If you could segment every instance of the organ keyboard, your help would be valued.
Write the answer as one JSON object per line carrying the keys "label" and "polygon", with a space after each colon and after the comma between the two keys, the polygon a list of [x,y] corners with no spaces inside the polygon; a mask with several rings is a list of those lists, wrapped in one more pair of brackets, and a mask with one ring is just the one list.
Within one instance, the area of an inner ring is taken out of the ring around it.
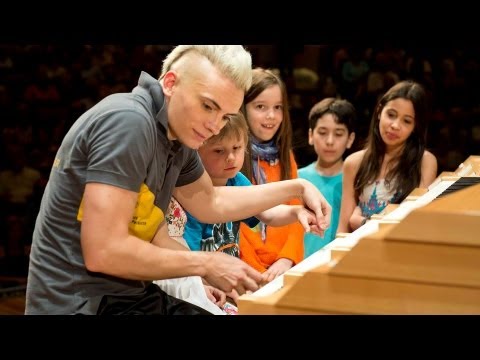
{"label": "organ keyboard", "polygon": [[480,313],[480,156],[470,156],[453,172],[444,172],[426,189],[415,189],[400,205],[389,205],[383,214],[374,217],[364,225],[350,234],[341,234],[332,242],[253,294],[241,296],[238,301],[239,314],[474,314]]}

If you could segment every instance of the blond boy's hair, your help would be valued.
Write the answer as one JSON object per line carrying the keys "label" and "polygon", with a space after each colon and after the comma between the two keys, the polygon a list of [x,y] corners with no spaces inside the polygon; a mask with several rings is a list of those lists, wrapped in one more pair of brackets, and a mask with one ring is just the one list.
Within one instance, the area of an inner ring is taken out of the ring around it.
{"label": "blond boy's hair", "polygon": [[226,138],[235,138],[239,140],[243,138],[247,150],[248,149],[249,133],[249,128],[245,118],[243,114],[239,112],[231,116],[230,117],[226,125],[221,129],[220,133],[209,138],[205,143],[213,143],[218,142]]}

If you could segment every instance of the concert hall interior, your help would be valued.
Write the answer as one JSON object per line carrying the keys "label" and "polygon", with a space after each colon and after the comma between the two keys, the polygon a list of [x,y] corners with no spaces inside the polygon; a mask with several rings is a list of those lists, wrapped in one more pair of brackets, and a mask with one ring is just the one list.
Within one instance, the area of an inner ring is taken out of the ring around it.
{"label": "concert hall interior", "polygon": [[[293,149],[299,169],[316,160],[316,154],[308,142],[308,113],[314,104],[327,96],[348,99],[357,111],[356,140],[345,156],[362,148],[376,101],[394,84],[402,80],[411,79],[423,84],[429,96],[431,113],[427,137],[427,148],[438,159],[438,177],[428,189],[415,189],[401,204],[391,205],[354,232],[338,234],[335,240],[253,294],[243,295],[237,303],[240,314],[480,314],[480,238],[477,234],[480,227],[480,122],[480,46],[436,47],[391,44],[386,42],[374,45],[245,45],[252,55],[253,66],[276,69],[286,84],[293,131]],[[62,139],[78,116],[109,94],[130,91],[136,84],[141,70],[158,77],[161,67],[161,61],[171,49],[170,45],[52,45],[0,44],[0,105],[3,118],[0,149],[0,315],[21,315],[24,311],[29,254],[33,228],[53,160]],[[21,191],[18,197],[7,193],[10,187]],[[13,169],[22,176],[18,178],[7,176]]]}

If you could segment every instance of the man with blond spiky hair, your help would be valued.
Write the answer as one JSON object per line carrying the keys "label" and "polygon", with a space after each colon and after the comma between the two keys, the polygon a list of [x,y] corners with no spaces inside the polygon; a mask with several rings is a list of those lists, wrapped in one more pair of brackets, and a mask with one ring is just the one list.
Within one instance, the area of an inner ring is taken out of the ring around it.
{"label": "man with blond spiky hair", "polygon": [[[306,182],[299,180],[257,187],[233,188],[214,188],[199,159],[196,149],[225,125],[231,115],[238,113],[246,90],[251,84],[251,56],[241,45],[182,45],[174,48],[165,60],[161,76],[158,80],[142,71],[137,86],[129,93],[118,93],[106,97],[78,118],[66,135],[56,155],[42,201],[33,236],[26,297],[26,314],[169,313],[161,302],[165,297],[152,280],[198,275],[215,287],[226,292],[234,290],[240,294],[258,289],[262,275],[238,259],[222,253],[194,252],[187,251],[167,235],[164,215],[173,192],[183,207],[202,221],[211,223],[244,218],[276,205],[291,197],[301,197],[314,214],[311,227],[328,226],[330,208],[320,193]],[[151,308],[141,308],[142,299],[159,296]]]}

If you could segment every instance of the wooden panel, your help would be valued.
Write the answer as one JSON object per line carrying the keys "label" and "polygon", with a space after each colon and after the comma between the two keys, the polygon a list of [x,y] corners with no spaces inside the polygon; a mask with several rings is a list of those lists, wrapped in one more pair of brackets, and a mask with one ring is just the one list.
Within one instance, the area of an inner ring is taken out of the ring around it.
{"label": "wooden panel", "polygon": [[293,308],[286,309],[277,306],[277,303],[288,290],[291,286],[285,285],[284,287],[273,294],[265,297],[257,297],[250,295],[243,295],[238,299],[237,304],[240,315],[259,315],[263,314],[282,315],[301,315],[316,314],[312,311]]}
{"label": "wooden panel", "polygon": [[403,219],[388,236],[385,240],[440,243],[455,245],[480,246],[480,183],[456,192],[434,201],[423,207],[414,210]]}
{"label": "wooden panel", "polygon": [[380,237],[368,236],[360,241],[350,253],[346,254],[330,272],[331,275],[342,275],[356,277],[364,277],[391,280],[399,280],[418,283],[428,283],[449,286],[463,286],[480,288],[480,247],[474,248],[470,247],[430,244],[416,244],[409,242],[393,241],[386,241]]}
{"label": "wooden panel", "polygon": [[331,259],[337,262],[345,256],[351,249],[352,248],[344,247],[335,247],[331,249]]}
{"label": "wooden panel", "polygon": [[337,240],[346,243],[356,243],[349,249],[330,247],[331,261],[314,268],[310,267],[304,274],[286,278],[285,286],[275,293],[261,297],[252,296],[244,313],[305,314],[311,313],[318,314],[480,314],[480,184],[468,187],[436,199],[441,194],[455,181],[462,177],[479,176],[480,156],[474,156],[467,159],[455,172],[442,173],[428,189],[412,193],[413,198],[398,209],[393,209],[395,216],[388,216],[395,221],[372,220],[364,226],[376,225],[375,232],[358,233],[360,229]]}
{"label": "wooden panel", "polygon": [[[385,215],[389,214],[390,213],[399,207],[399,204],[388,204],[385,208],[382,213]],[[428,190],[428,189],[424,189],[426,193]]]}
{"label": "wooden panel", "polygon": [[426,284],[415,284],[398,281],[386,281],[366,278],[339,276],[313,271],[307,273],[277,301],[277,307],[322,313],[379,314],[480,314],[480,289],[437,286]]}
{"label": "wooden panel", "polygon": [[469,156],[462,164],[461,163],[455,172],[455,174],[462,176],[480,176],[480,156],[476,155],[471,155],[473,156]]}
{"label": "wooden panel", "polygon": [[405,199],[405,201],[412,201],[416,200],[427,192],[428,192],[428,188],[415,188]]}

